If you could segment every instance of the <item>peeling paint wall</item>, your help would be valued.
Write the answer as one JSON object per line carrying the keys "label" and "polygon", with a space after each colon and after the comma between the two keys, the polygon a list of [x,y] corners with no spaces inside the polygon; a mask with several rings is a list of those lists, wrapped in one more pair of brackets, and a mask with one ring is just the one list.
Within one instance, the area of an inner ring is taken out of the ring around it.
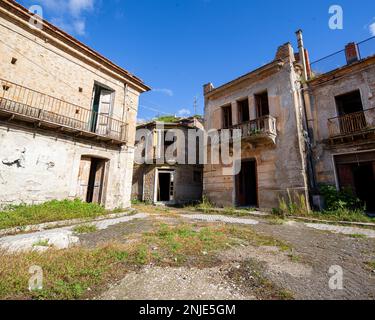
{"label": "peeling paint wall", "polygon": [[310,87],[310,91],[312,99],[313,113],[314,117],[315,145],[313,151],[317,181],[319,183],[337,185],[334,160],[334,156],[337,155],[362,152],[375,150],[375,139],[373,138],[362,140],[356,140],[355,142],[337,143],[334,145],[330,146],[324,141],[329,138],[328,119],[333,118],[338,116],[335,98],[337,96],[357,90],[361,92],[361,97],[364,110],[368,109],[375,108],[375,59],[371,58],[366,64],[350,67],[345,71],[341,71],[343,74],[321,84],[317,84],[313,81]]}
{"label": "peeling paint wall", "polygon": [[20,149],[24,150],[22,168],[16,165],[8,166],[1,163],[0,168],[1,175],[0,204],[31,203],[38,203],[53,199],[62,199],[69,198],[74,199],[77,195],[78,187],[77,182],[79,165],[82,155],[110,159],[107,195],[105,204],[106,208],[128,207],[130,196],[130,183],[125,182],[126,172],[132,163],[132,151],[124,151],[110,150],[103,147],[91,146],[86,143],[81,143],[63,138],[56,138],[12,128],[8,131],[0,127],[0,160],[4,159],[11,155],[19,153]]}
{"label": "peeling paint wall", "polygon": [[39,203],[54,199],[73,199],[77,197],[78,191],[78,171],[82,155],[109,159],[109,170],[105,203],[106,208],[130,207],[131,178],[126,173],[132,172],[133,150],[115,150],[80,142],[61,136],[55,137],[36,132],[28,131],[10,126],[6,127],[0,126],[0,205],[27,203]]}

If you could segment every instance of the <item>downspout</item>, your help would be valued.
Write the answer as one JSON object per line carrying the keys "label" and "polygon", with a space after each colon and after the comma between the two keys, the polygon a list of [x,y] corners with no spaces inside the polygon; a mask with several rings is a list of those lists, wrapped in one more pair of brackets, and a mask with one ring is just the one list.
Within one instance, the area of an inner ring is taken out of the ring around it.
{"label": "downspout", "polygon": [[309,187],[310,203],[312,203],[312,197],[317,191],[317,186],[315,170],[315,162],[314,162],[312,149],[314,142],[314,126],[311,108],[311,101],[308,89],[308,81],[310,78],[310,66],[307,65],[306,53],[303,40],[302,30],[298,30],[296,33],[298,43],[299,55],[303,70],[302,72],[301,91],[301,97],[304,114],[304,125],[307,136],[305,134],[306,155],[307,167],[307,174],[309,183]]}

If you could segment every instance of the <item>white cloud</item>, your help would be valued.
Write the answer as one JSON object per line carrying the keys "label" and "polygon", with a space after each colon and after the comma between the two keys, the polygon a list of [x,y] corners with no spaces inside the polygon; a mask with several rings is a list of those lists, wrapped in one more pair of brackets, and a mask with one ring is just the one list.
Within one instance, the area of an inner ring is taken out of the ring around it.
{"label": "white cloud", "polygon": [[40,4],[42,5],[43,9],[49,10],[52,17],[51,22],[67,32],[77,34],[81,36],[85,35],[86,31],[86,22],[85,15],[90,12],[94,9],[95,0],[40,0]]}
{"label": "white cloud", "polygon": [[178,111],[178,115],[181,116],[189,116],[191,113],[191,111],[187,109],[183,108],[184,109],[181,109]]}
{"label": "white cloud", "polygon": [[173,90],[165,88],[156,88],[158,89],[154,89],[151,91],[156,92],[162,93],[171,97],[175,94],[174,93]]}
{"label": "white cloud", "polygon": [[369,30],[372,36],[375,36],[375,22],[371,24],[370,23]]}
{"label": "white cloud", "polygon": [[80,16],[82,12],[86,11],[90,11],[93,10],[94,6],[94,0],[69,0],[68,4],[71,14],[75,16]]}

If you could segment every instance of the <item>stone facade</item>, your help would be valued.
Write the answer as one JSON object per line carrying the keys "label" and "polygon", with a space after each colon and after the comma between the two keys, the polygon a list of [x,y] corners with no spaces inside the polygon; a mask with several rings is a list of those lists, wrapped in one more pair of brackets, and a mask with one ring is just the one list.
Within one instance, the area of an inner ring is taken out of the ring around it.
{"label": "stone facade", "polygon": [[[80,168],[80,162],[83,156],[106,160],[103,191],[100,203],[107,208],[126,207],[130,206],[131,182],[134,154],[134,141],[139,94],[150,89],[142,81],[45,21],[42,30],[33,29],[29,23],[30,15],[27,10],[12,1],[8,0],[0,3],[0,71],[1,82],[0,97],[4,97],[15,88],[22,88],[27,95],[34,91],[38,92],[38,97],[45,97],[43,101],[23,103],[31,110],[46,108],[48,99],[61,102],[62,108],[50,103],[48,112],[56,119],[60,115],[72,118],[80,112],[91,112],[93,104],[93,91],[95,84],[111,90],[111,105],[109,113],[110,121],[123,123],[126,128],[126,142],[115,144],[107,139],[98,139],[100,136],[90,138],[88,133],[85,138],[82,133],[72,134],[68,133],[70,127],[49,130],[38,124],[35,128],[20,121],[9,121],[9,115],[2,115],[0,126],[0,205],[22,203],[37,203],[53,199],[77,198],[78,194],[77,180]],[[82,109],[73,112],[63,105],[65,101],[68,106],[78,106]],[[13,95],[11,99],[20,104],[22,97]]]}
{"label": "stone facade", "polygon": [[[351,173],[346,171],[347,178],[340,179],[337,164],[338,157],[346,157],[346,164],[354,163],[357,167],[362,163],[373,163],[373,184],[375,184],[375,71],[375,56],[365,59],[348,65],[317,77],[309,81],[308,85],[311,98],[312,114],[311,129],[313,133],[313,157],[317,184],[328,184],[342,188],[346,186],[343,180],[352,180]],[[336,98],[357,91],[363,111],[350,115],[341,115]],[[366,182],[364,180],[361,184],[365,186]],[[375,188],[370,185],[365,188]],[[367,174],[371,175],[371,169]]]}
{"label": "stone facade", "polygon": [[[203,129],[202,122],[194,117],[189,119],[184,119],[179,123],[163,124],[161,129],[161,125],[154,122],[138,126],[138,130],[147,129],[152,135],[151,140],[153,144],[151,148],[146,149],[145,154],[147,153],[149,158],[153,160],[153,164],[135,164],[133,175],[132,199],[151,203],[164,202],[172,204],[180,204],[199,201],[202,199],[203,169],[203,165],[197,164],[188,164],[188,130],[193,129],[197,131]],[[169,161],[161,160],[157,155],[156,147],[158,147],[157,130],[167,131],[170,130],[177,130],[182,133],[176,140],[176,146],[180,151],[184,150],[185,159],[184,163],[168,164]],[[173,191],[170,195],[170,201],[159,201],[157,193],[159,180],[159,172],[169,172],[173,173]],[[145,148],[145,142],[139,141],[136,146],[138,156],[141,152],[140,149]]]}
{"label": "stone facade", "polygon": [[[230,106],[232,111],[232,128],[241,128],[248,123],[262,133],[265,126],[258,124],[257,106],[255,99],[256,94],[268,92],[269,115],[276,123],[276,131],[272,135],[277,137],[266,139],[255,132],[250,138],[242,140],[242,149],[241,160],[256,160],[256,178],[257,200],[255,205],[262,208],[271,208],[278,207],[279,199],[287,196],[287,189],[292,194],[303,194],[307,200],[308,194],[304,143],[302,123],[302,106],[299,83],[300,75],[300,67],[296,62],[291,44],[285,44],[278,49],[275,60],[268,64],[254,71],[216,89],[210,84],[205,86],[205,130],[223,129],[223,107]],[[214,203],[219,206],[239,206],[236,183],[236,177],[223,175],[223,165],[213,165],[209,163],[204,167],[204,194]],[[239,102],[244,100],[248,100],[250,121],[240,125],[239,116]]]}

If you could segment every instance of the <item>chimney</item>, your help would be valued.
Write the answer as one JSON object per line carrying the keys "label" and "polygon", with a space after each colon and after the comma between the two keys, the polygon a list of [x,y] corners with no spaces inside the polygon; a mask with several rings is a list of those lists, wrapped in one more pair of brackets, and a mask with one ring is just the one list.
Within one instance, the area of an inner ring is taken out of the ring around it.
{"label": "chimney", "polygon": [[210,92],[214,89],[214,85],[211,83],[207,83],[209,84],[206,84],[202,87],[204,87],[204,95],[208,94]]}
{"label": "chimney", "polygon": [[303,76],[305,80],[309,80],[308,75],[306,59],[305,50],[303,40],[303,36],[302,31],[301,29],[296,32],[298,44],[299,54],[300,61],[303,67]]}
{"label": "chimney", "polygon": [[348,65],[358,61],[359,59],[359,52],[357,44],[353,42],[350,43],[345,46],[345,52],[347,63]]}

